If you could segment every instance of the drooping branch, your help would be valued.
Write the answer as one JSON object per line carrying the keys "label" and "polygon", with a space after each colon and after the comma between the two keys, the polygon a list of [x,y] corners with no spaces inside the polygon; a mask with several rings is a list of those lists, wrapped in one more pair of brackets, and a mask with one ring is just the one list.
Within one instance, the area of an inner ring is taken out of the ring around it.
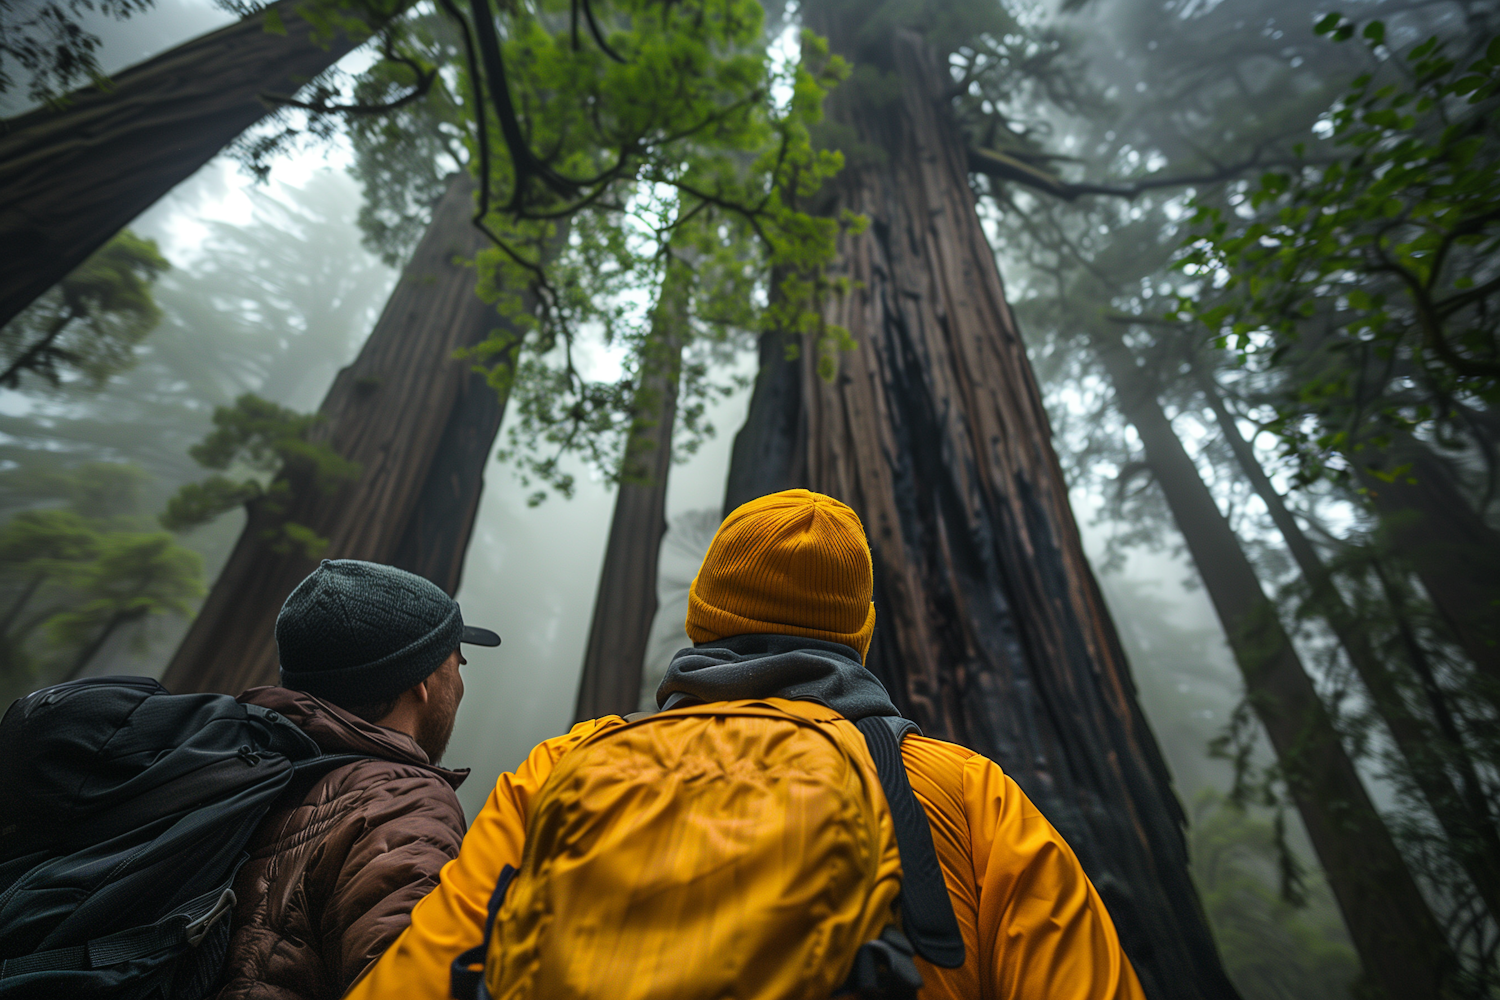
{"label": "drooping branch", "polygon": [[1096,195],[1119,197],[1131,200],[1150,190],[1218,183],[1233,179],[1251,170],[1267,168],[1318,165],[1329,161],[1305,158],[1287,159],[1262,159],[1259,155],[1203,173],[1145,178],[1130,184],[1118,185],[1068,182],[1011,154],[990,149],[970,147],[966,150],[970,172],[1024,185],[1070,202],[1081,196]]}

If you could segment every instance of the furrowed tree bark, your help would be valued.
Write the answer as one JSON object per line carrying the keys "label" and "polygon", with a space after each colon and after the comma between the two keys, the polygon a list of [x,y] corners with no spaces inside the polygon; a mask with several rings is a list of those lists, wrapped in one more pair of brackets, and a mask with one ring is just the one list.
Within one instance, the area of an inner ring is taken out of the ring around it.
{"label": "furrowed tree bark", "polygon": [[657,584],[660,547],[667,527],[665,510],[688,299],[693,272],[675,259],[668,267],[653,315],[652,352],[644,361],[608,539],[575,708],[575,722],[612,714],[625,715],[636,711],[640,700],[644,655],[658,605]]}
{"label": "furrowed tree bark", "polygon": [[[121,229],[272,110],[262,94],[289,95],[351,50],[354,44],[343,33],[324,44],[310,38],[312,28],[296,11],[301,0],[280,0],[268,8],[115,75],[107,89],[92,87],[74,93],[63,110],[42,108],[0,123],[0,326],[70,272]],[[269,33],[264,26],[271,10],[279,14],[285,33]]]}
{"label": "furrowed tree bark", "polygon": [[858,347],[840,357],[840,372],[831,384],[816,376],[813,344],[795,364],[781,360],[782,344],[768,339],[745,430],[737,437],[726,508],[769,490],[803,485],[850,502],[864,521],[874,556],[877,626],[868,663],[924,732],[971,747],[999,762],[1067,838],[1109,907],[1127,951],[1152,1000],[1233,997],[1188,873],[1182,814],[1160,753],[1135,700],[1134,686],[1113,626],[1082,549],[1045,413],[969,188],[962,138],[941,95],[947,83],[940,59],[910,31],[882,32],[868,50],[854,44],[869,13],[867,5],[811,0],[802,6],[806,25],[829,38],[835,52],[896,76],[888,101],[848,85],[830,95],[829,118],[852,135],[862,151],[836,180],[837,206],[869,217],[867,232],[841,238],[841,272],[857,284],[847,297],[828,306],[825,318],[850,330]]}
{"label": "furrowed tree bark", "polygon": [[[1334,632],[1408,766],[1408,771],[1445,833],[1456,856],[1493,918],[1500,917],[1500,841],[1483,788],[1460,735],[1435,691],[1432,709],[1437,732],[1409,708],[1394,673],[1377,653],[1357,616],[1345,601],[1324,562],[1265,473],[1249,442],[1242,436],[1215,383],[1206,373],[1196,372],[1198,382],[1242,471],[1266,506],[1310,588],[1313,604]],[[1446,769],[1451,763],[1462,777],[1462,791],[1454,784]]]}
{"label": "furrowed tree bark", "polygon": [[1166,498],[1223,627],[1246,685],[1246,697],[1265,729],[1363,965],[1366,987],[1374,994],[1394,1000],[1442,997],[1454,961],[1441,929],[1362,784],[1315,689],[1243,550],[1160,406],[1153,380],[1138,364],[1115,330],[1094,331],[1093,344],[1115,387],[1118,406],[1140,435],[1149,465]]}
{"label": "furrowed tree bark", "polygon": [[[1410,565],[1462,648],[1488,681],[1491,700],[1500,706],[1500,534],[1487,524],[1455,484],[1451,474],[1425,444],[1398,432],[1389,448],[1381,450],[1369,443],[1352,456],[1357,474],[1385,528],[1394,551]],[[1375,474],[1378,470],[1392,476],[1389,482]]]}
{"label": "furrowed tree bark", "polygon": [[[436,208],[431,223],[357,359],[339,373],[322,404],[317,437],[362,466],[360,477],[329,496],[309,487],[297,490],[285,518],[328,538],[325,557],[363,559],[398,564],[455,592],[483,483],[482,473],[503,414],[503,403],[483,377],[452,356],[456,349],[480,342],[504,321],[476,295],[474,269],[461,263],[487,244],[470,222],[475,184],[467,173],[456,175]],[[173,691],[238,691],[277,680],[274,620],[286,596],[318,563],[299,552],[275,553],[263,534],[271,524],[264,509],[252,507],[247,524],[225,567],[167,669],[163,682]]]}

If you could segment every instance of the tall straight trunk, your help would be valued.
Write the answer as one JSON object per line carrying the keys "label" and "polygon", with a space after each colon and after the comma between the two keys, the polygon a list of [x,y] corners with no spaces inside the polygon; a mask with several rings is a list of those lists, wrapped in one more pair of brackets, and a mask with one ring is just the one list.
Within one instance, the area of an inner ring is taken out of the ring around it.
{"label": "tall straight trunk", "polygon": [[872,50],[854,43],[871,10],[865,3],[807,0],[803,19],[845,56],[896,76],[879,94],[847,85],[831,94],[828,117],[862,150],[835,182],[836,208],[864,214],[872,223],[863,234],[841,238],[841,270],[855,290],[827,307],[827,321],[847,327],[858,346],[842,356],[834,382],[820,380],[811,348],[796,362],[783,361],[780,344],[768,339],[746,427],[736,441],[727,506],[771,489],[802,485],[850,502],[864,521],[874,557],[877,624],[868,664],[926,733],[971,747],[999,762],[1067,838],[1111,910],[1126,951],[1153,1000],[1233,997],[1188,873],[1182,814],[1158,747],[1140,711],[1123,652],[1082,548],[1045,412],[969,188],[963,140],[941,97],[947,74],[926,41],[910,31],[880,32]]}
{"label": "tall straight trunk", "polygon": [[[1328,569],[1263,470],[1250,444],[1240,433],[1212,377],[1200,372],[1198,382],[1242,471],[1265,504],[1311,591],[1312,603],[1333,630],[1407,764],[1408,771],[1438,821],[1469,878],[1493,918],[1500,918],[1500,841],[1483,788],[1440,690],[1429,693],[1437,734],[1409,709],[1395,676],[1370,643],[1368,632],[1340,593]],[[1420,648],[1414,648],[1412,668],[1422,675],[1425,657]],[[1456,786],[1447,772],[1451,761],[1462,777],[1462,790]]]}
{"label": "tall straight trunk", "polygon": [[1141,437],[1151,469],[1165,496],[1220,620],[1244,680],[1246,696],[1265,729],[1359,955],[1370,987],[1391,999],[1440,998],[1453,959],[1442,932],[1345,751],[1330,718],[1246,555],[1160,406],[1151,375],[1140,367],[1114,329],[1094,334],[1094,345],[1115,387],[1118,405]]}
{"label": "tall straight trunk", "polygon": [[[0,326],[73,270],[116,233],[270,111],[262,94],[289,94],[333,64],[354,46],[343,32],[325,44],[311,39],[311,26],[296,12],[302,0],[279,0],[263,12],[254,13],[235,24],[193,40],[113,76],[108,87],[90,87],[73,94],[63,109],[41,108],[0,123]],[[286,30],[274,34],[265,27],[273,11]]]}
{"label": "tall straight trunk", "polygon": [[[483,483],[483,469],[503,414],[503,403],[483,377],[452,356],[456,349],[480,342],[503,321],[475,294],[475,270],[455,261],[481,250],[484,238],[470,223],[474,183],[467,173],[454,175],[429,227],[356,360],[340,372],[322,403],[317,437],[363,467],[359,478],[330,495],[308,487],[298,490],[284,517],[330,540],[324,556],[396,563],[455,591]],[[274,620],[286,596],[317,563],[300,552],[277,553],[266,539],[268,512],[254,506],[235,549],[166,671],[163,682],[172,689],[235,692],[277,680]]]}
{"label": "tall straight trunk", "polygon": [[144,609],[116,611],[91,641],[80,651],[67,671],[58,683],[75,680],[79,677],[113,634],[122,626],[141,619],[147,614]]}
{"label": "tall straight trunk", "polygon": [[665,508],[689,293],[693,272],[675,259],[668,266],[653,315],[650,351],[643,363],[596,600],[575,709],[575,721],[636,711],[639,703],[645,652],[657,606],[657,581],[660,546],[666,530]]}
{"label": "tall straight trunk", "polygon": [[[1352,456],[1360,480],[1387,533],[1393,550],[1411,566],[1459,644],[1488,682],[1491,701],[1500,706],[1500,534],[1488,525],[1460,489],[1441,460],[1423,443],[1398,431],[1387,449],[1381,450],[1369,442]],[[1373,473],[1380,469],[1391,477],[1389,481]]]}

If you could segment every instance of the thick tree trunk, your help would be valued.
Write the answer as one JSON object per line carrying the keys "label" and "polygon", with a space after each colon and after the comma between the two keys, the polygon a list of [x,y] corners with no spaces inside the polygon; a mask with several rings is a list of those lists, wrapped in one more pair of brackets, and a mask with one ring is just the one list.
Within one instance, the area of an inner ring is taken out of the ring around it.
{"label": "thick tree trunk", "polygon": [[1443,933],[1361,782],[1316,691],[1243,550],[1161,408],[1153,379],[1137,363],[1114,329],[1095,333],[1094,345],[1115,386],[1118,405],[1140,434],[1150,467],[1166,498],[1221,622],[1245,682],[1247,698],[1265,728],[1362,963],[1369,987],[1390,999],[1439,998],[1453,961]]}
{"label": "thick tree trunk", "polygon": [[[1419,441],[1398,433],[1383,454],[1371,443],[1353,456],[1360,482],[1364,486],[1396,552],[1413,568],[1430,598],[1464,650],[1489,683],[1493,700],[1500,705],[1500,534],[1486,524],[1454,482],[1441,460]],[[1390,482],[1374,474],[1375,469],[1391,475]]]}
{"label": "thick tree trunk", "polygon": [[969,188],[962,140],[941,97],[945,73],[924,41],[910,32],[883,33],[880,51],[855,51],[865,9],[819,0],[802,8],[808,26],[830,37],[835,51],[898,75],[887,102],[849,85],[830,97],[829,117],[866,149],[837,180],[838,206],[870,218],[865,234],[842,238],[842,269],[856,289],[829,308],[827,319],[848,328],[856,342],[831,385],[816,377],[812,349],[796,365],[780,360],[781,344],[769,339],[745,431],[736,440],[729,505],[770,489],[801,485],[845,499],[863,518],[875,560],[877,625],[868,663],[925,732],[975,748],[1000,763],[1068,839],[1110,908],[1125,947],[1153,1000],[1233,997],[1189,876],[1180,809],[1158,748],[1137,705],[1127,665],[1081,545],[1040,397]]}
{"label": "thick tree trunk", "polygon": [[687,295],[693,272],[677,262],[670,264],[653,315],[652,354],[644,360],[600,579],[576,704],[575,721],[634,712],[639,705],[645,651],[657,606],[657,582],[660,546],[667,527],[665,513],[684,333],[687,320]]}
{"label": "thick tree trunk", "polygon": [[[455,591],[483,481],[482,474],[504,407],[484,378],[453,357],[454,350],[480,342],[503,321],[475,293],[475,271],[454,260],[472,257],[485,243],[470,221],[474,182],[460,173],[436,208],[432,222],[357,359],[338,374],[319,411],[325,420],[314,433],[343,456],[362,464],[361,476],[329,496],[310,488],[299,490],[285,517],[329,539],[325,556],[393,562]],[[219,579],[167,669],[163,682],[172,690],[238,691],[277,680],[274,617],[288,594],[317,563],[299,552],[276,553],[266,539],[267,513],[255,508]]]}
{"label": "thick tree trunk", "polygon": [[[1440,690],[1429,692],[1437,733],[1409,709],[1395,675],[1373,648],[1368,634],[1339,591],[1330,572],[1262,468],[1249,442],[1241,435],[1212,378],[1200,372],[1199,383],[1242,471],[1266,506],[1310,588],[1312,603],[1333,630],[1408,766],[1408,771],[1441,826],[1455,853],[1492,917],[1500,919],[1500,841],[1482,785]],[[1452,763],[1462,778],[1462,791],[1453,783],[1446,768]],[[1419,662],[1411,665],[1420,676],[1425,656],[1418,647],[1410,651]]]}
{"label": "thick tree trunk", "polygon": [[347,53],[353,45],[342,33],[325,45],[310,39],[311,28],[296,12],[301,0],[280,0],[268,9],[279,14],[285,32],[266,31],[267,12],[258,12],[233,25],[193,40],[114,76],[107,90],[92,86],[72,95],[63,110],[42,108],[0,123],[0,326],[74,269],[126,225],[270,111],[261,94],[289,95]]}

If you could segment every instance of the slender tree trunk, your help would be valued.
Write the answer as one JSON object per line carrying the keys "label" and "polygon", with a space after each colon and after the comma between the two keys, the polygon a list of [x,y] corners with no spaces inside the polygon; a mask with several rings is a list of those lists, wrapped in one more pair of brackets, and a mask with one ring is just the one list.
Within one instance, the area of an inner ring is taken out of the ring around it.
{"label": "slender tree trunk", "polygon": [[[1383,453],[1370,443],[1352,457],[1360,480],[1382,522],[1394,551],[1411,566],[1462,648],[1488,682],[1491,701],[1500,706],[1500,533],[1489,527],[1459,489],[1439,458],[1420,442],[1399,432]],[[1392,476],[1389,482],[1375,474],[1376,469]]]}
{"label": "slender tree trunk", "polygon": [[58,682],[61,683],[77,679],[103,647],[106,642],[121,626],[140,619],[145,616],[145,610],[128,610],[114,613],[92,641],[81,650],[66,673]]}
{"label": "slender tree trunk", "polygon": [[1115,329],[1094,333],[1094,345],[1114,384],[1119,407],[1140,434],[1150,466],[1163,491],[1231,645],[1246,686],[1246,696],[1266,730],[1363,965],[1368,985],[1393,1000],[1440,997],[1453,960],[1441,929],[1362,784],[1315,689],[1243,550],[1161,408],[1151,376],[1139,367]]}
{"label": "slender tree trunk", "polygon": [[[455,350],[481,341],[503,321],[475,293],[475,270],[455,261],[471,257],[484,246],[482,235],[470,223],[474,182],[467,174],[458,174],[435,209],[433,220],[356,361],[339,373],[319,410],[325,420],[314,433],[363,469],[358,479],[328,496],[309,488],[298,491],[285,517],[330,540],[324,555],[396,563],[455,591],[483,481],[483,471],[504,407],[484,378],[453,357]],[[275,553],[266,539],[267,515],[254,507],[238,543],[167,670],[163,682],[174,690],[236,691],[277,680],[274,620],[285,597],[317,563],[299,552]]]}
{"label": "slender tree trunk", "polygon": [[[1463,867],[1493,917],[1500,917],[1500,842],[1484,794],[1461,736],[1432,677],[1420,648],[1411,643],[1408,650],[1432,708],[1440,737],[1410,711],[1394,674],[1376,653],[1364,628],[1335,585],[1330,572],[1265,473],[1249,442],[1242,436],[1211,377],[1199,371],[1198,380],[1238,464],[1265,505],[1310,587],[1313,603],[1331,627],[1369,693],[1411,775],[1443,829]],[[1453,760],[1464,780],[1461,793],[1445,769]]]}
{"label": "slender tree trunk", "polygon": [[47,573],[37,573],[27,583],[16,600],[0,622],[0,636],[8,636],[10,631],[16,620],[24,609],[47,578]]}
{"label": "slender tree trunk", "polygon": [[925,732],[975,748],[1000,763],[1067,838],[1107,903],[1127,952],[1152,999],[1233,997],[1188,873],[1182,815],[1157,745],[1137,705],[1128,667],[1080,542],[1044,409],[969,188],[962,138],[941,96],[947,74],[925,41],[909,31],[879,34],[880,42],[855,50],[869,7],[810,0],[802,9],[808,26],[829,37],[835,51],[897,76],[888,100],[848,85],[830,95],[829,116],[862,150],[836,181],[837,206],[869,217],[868,231],[841,239],[841,270],[855,290],[828,308],[827,319],[848,328],[859,347],[840,358],[840,372],[830,384],[818,378],[811,348],[794,364],[781,360],[782,343],[768,338],[747,424],[736,441],[728,506],[770,489],[801,485],[836,496],[854,506],[865,524],[874,556],[877,625],[868,663]]}
{"label": "slender tree trunk", "polygon": [[[263,93],[288,95],[333,64],[354,46],[342,32],[325,44],[310,38],[311,28],[297,12],[301,0],[279,0],[265,12],[257,12],[228,27],[196,39],[114,76],[107,88],[92,87],[76,92],[62,110],[42,108],[0,123],[0,326],[79,265],[128,223],[218,153],[223,147],[269,112]],[[280,16],[284,32],[268,32],[265,21],[272,10]]]}
{"label": "slender tree trunk", "polygon": [[26,348],[0,375],[0,386],[14,387],[18,384],[21,373],[36,366],[38,357],[44,353],[71,322],[80,317],[80,310],[75,305],[55,319],[46,334],[36,342]]}
{"label": "slender tree trunk", "polygon": [[657,606],[657,581],[660,546],[667,527],[665,512],[680,371],[692,271],[674,259],[668,268],[653,316],[652,353],[644,359],[621,474],[581,677],[575,712],[576,721],[636,711],[639,703],[645,652]]}

